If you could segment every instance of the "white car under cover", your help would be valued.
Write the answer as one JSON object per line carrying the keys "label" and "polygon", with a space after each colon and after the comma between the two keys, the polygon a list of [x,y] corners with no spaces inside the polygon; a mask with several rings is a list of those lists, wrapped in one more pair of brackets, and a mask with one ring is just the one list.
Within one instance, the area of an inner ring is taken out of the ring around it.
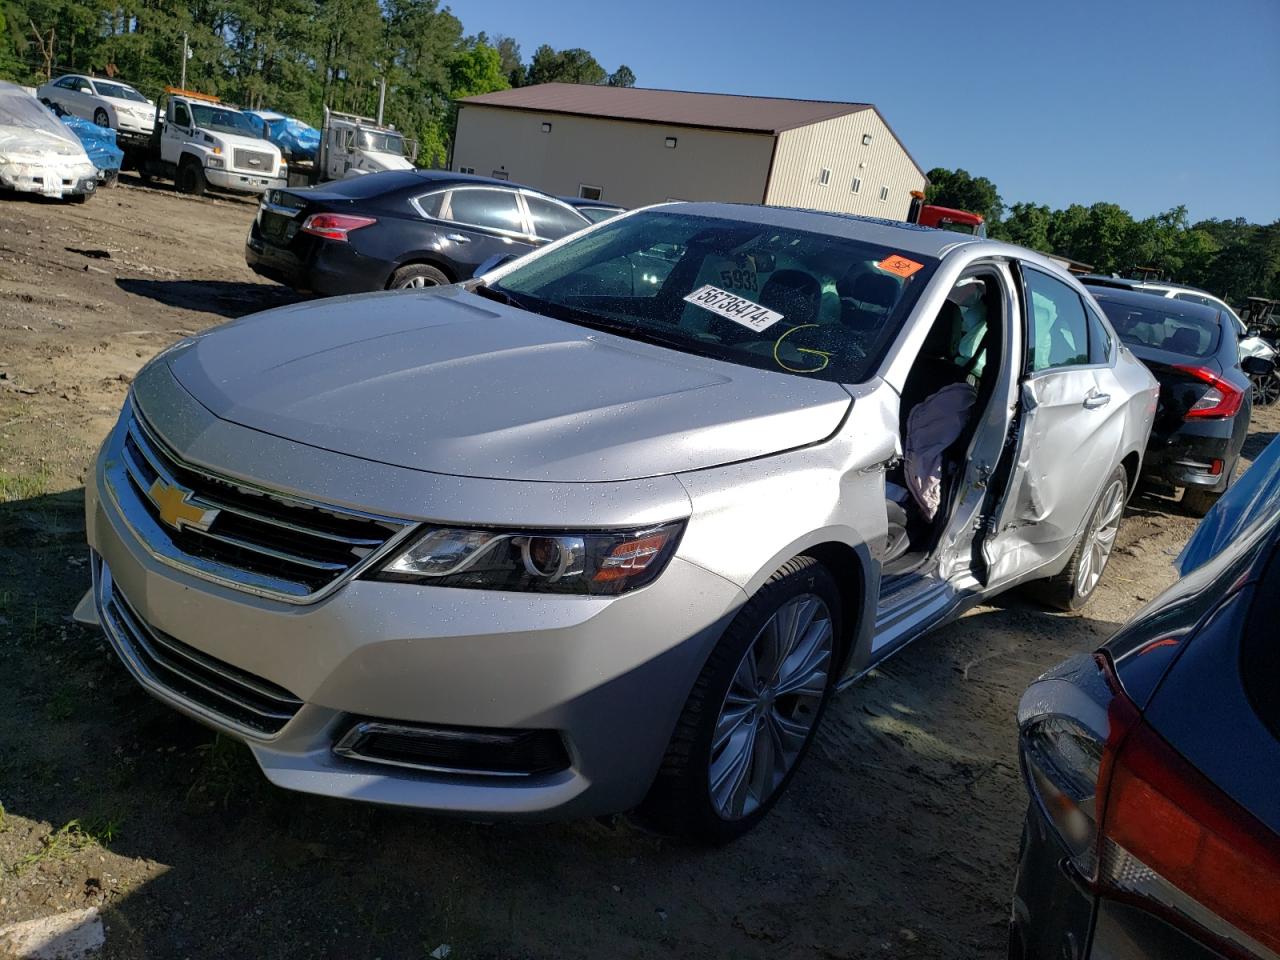
{"label": "white car under cover", "polygon": [[54,197],[89,194],[96,185],[97,171],[74,133],[27,91],[15,84],[0,82],[0,187]]}

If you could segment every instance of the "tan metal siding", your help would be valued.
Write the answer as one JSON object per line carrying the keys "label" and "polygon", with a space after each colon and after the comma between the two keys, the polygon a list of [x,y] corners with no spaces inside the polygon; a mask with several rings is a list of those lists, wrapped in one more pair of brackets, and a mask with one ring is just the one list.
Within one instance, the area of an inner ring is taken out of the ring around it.
{"label": "tan metal siding", "polygon": [[[910,190],[924,190],[925,179],[875,110],[864,111],[781,133],[766,200],[770,204],[883,217],[898,220],[905,219],[910,203]],[[831,170],[829,183],[824,186],[819,181],[822,168]],[[855,194],[850,190],[855,177],[862,178],[861,193]],[[880,187],[889,186],[889,201],[879,202]],[[863,135],[871,134],[872,144],[863,146]]]}
{"label": "tan metal siding", "polygon": [[[604,200],[631,207],[673,199],[708,200],[759,203],[764,195],[774,140],[772,136],[497,108],[464,103],[460,108],[452,168],[471,167],[477,175],[492,176],[495,171],[505,171],[510,179],[558,195],[577,196],[582,183],[602,187]],[[665,137],[678,138],[675,149],[664,147]],[[541,131],[543,122],[553,125],[549,134]]]}

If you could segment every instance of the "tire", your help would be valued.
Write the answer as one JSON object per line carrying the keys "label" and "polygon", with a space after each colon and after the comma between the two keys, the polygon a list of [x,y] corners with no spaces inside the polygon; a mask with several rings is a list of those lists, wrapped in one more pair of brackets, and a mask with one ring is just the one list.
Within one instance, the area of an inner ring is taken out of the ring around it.
{"label": "tire", "polygon": [[94,113],[93,118],[95,124],[101,127],[105,127],[109,128],[111,126],[109,116],[106,110],[102,108],[97,108]]}
{"label": "tire", "polygon": [[177,176],[177,188],[179,192],[196,196],[202,196],[207,192],[208,184],[202,169],[195,161],[187,160],[180,165]]}
{"label": "tire", "polygon": [[447,285],[451,282],[443,272],[436,268],[426,264],[409,264],[398,269],[393,273],[388,284],[388,289],[420,289],[431,287]]}
{"label": "tire", "polygon": [[1117,466],[1109,476],[1091,510],[1085,528],[1066,568],[1056,576],[1029,585],[1030,591],[1044,604],[1065,611],[1077,611],[1086,604],[1096,589],[1112,552],[1128,496],[1128,476],[1123,466]]}
{"label": "tire", "polygon": [[1184,511],[1194,517],[1203,518],[1222,496],[1225,491],[1217,492],[1196,488],[1184,488],[1183,494],[1180,503]]}
{"label": "tire", "polygon": [[79,204],[87,203],[91,194],[75,194],[69,198],[71,202]]}
{"label": "tire", "polygon": [[1273,373],[1251,377],[1253,393],[1252,398],[1254,406],[1272,406],[1280,399],[1280,377]]}
{"label": "tire", "polygon": [[[828,569],[812,557],[800,556],[784,564],[737,614],[708,658],[684,706],[656,779],[638,813],[641,820],[662,832],[703,843],[724,844],[745,833],[765,817],[786,788],[812,742],[835,685],[841,650],[843,612],[837,584]],[[791,636],[790,655],[776,656],[780,637]],[[777,693],[777,687],[793,685],[803,692]],[[761,682],[757,672],[773,673],[773,680]],[[788,631],[786,626],[804,622],[805,627]],[[770,733],[763,741],[757,734]]]}

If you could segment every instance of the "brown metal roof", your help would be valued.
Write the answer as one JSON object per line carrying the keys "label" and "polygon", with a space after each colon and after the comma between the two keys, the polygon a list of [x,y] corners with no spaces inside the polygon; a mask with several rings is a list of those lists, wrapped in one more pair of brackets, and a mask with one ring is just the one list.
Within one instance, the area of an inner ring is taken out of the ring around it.
{"label": "brown metal roof", "polygon": [[675,125],[773,134],[873,108],[870,104],[760,97],[640,88],[628,88],[566,83],[549,83],[511,89],[462,99],[460,103]]}

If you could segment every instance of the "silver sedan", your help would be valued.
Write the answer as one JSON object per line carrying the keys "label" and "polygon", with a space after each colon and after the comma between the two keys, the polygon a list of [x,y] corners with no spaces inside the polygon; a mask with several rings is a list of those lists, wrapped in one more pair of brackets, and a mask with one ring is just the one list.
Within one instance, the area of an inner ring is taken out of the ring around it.
{"label": "silver sedan", "polygon": [[487,819],[585,816],[633,809],[666,831],[722,843],[755,825],[778,799],[814,736],[831,695],[910,640],[988,596],[1025,582],[1061,608],[1085,604],[1104,572],[1156,408],[1157,383],[1121,344],[1086,290],[1050,262],[1025,249],[905,224],[762,207],[693,203],[653,207],[614,218],[456,287],[331,299],[248,317],[178,344],[144,368],[88,482],[87,508],[94,588],[80,615],[97,620],[136,681],[164,702],[249,745],[268,779],[285,788]]}

